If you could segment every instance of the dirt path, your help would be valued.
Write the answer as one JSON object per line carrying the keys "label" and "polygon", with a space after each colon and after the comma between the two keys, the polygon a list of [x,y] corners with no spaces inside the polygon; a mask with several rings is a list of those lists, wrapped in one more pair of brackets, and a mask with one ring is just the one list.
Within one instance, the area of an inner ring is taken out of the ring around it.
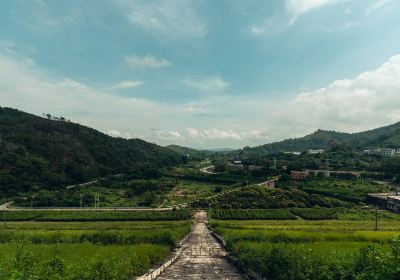
{"label": "dirt path", "polygon": [[158,280],[180,279],[185,280],[208,279],[212,280],[225,279],[240,280],[244,279],[234,266],[225,259],[226,252],[214,238],[210,232],[206,225],[207,220],[207,216],[206,212],[198,212],[196,215],[196,223],[192,232],[183,246],[183,252],[176,262],[174,263],[161,274],[157,279]]}

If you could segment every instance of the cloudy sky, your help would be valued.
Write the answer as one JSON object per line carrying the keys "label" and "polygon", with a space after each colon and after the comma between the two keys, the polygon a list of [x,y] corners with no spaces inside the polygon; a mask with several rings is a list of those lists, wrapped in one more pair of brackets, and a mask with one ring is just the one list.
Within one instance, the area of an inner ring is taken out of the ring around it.
{"label": "cloudy sky", "polygon": [[106,0],[3,0],[0,4],[0,105],[15,108],[39,115],[45,113],[62,116],[117,137],[140,138],[163,145],[173,143],[199,148],[216,148],[253,146],[287,138],[306,135],[319,128],[349,132],[361,131],[400,121],[400,1],[395,0]]}

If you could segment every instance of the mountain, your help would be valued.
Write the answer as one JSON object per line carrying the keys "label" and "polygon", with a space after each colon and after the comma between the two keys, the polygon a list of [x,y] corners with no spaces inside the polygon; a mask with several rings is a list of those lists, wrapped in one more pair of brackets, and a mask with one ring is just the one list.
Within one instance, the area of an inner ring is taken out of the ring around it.
{"label": "mountain", "polygon": [[202,151],[187,147],[185,147],[177,145],[169,145],[165,147],[167,148],[182,155],[188,155],[192,157],[193,156],[197,156],[203,153]]}
{"label": "mountain", "polygon": [[225,148],[219,149],[215,149],[199,150],[191,148],[181,146],[177,145],[169,145],[165,147],[168,148],[182,155],[189,155],[189,158],[196,160],[200,160],[203,159],[208,156],[218,154],[226,154],[232,151],[234,151],[234,149]]}
{"label": "mountain", "polygon": [[13,109],[0,107],[0,191],[23,191],[41,187],[55,187],[88,181],[92,179],[112,174],[116,174],[145,166],[158,167],[177,164],[182,162],[182,156],[172,150],[149,143],[139,139],[128,140],[120,138],[113,138],[94,129],[67,121],[63,118],[56,119],[49,115],[47,119]]}
{"label": "mountain", "polygon": [[255,147],[247,147],[240,151],[236,151],[235,153],[242,152],[258,154],[271,154],[279,152],[289,152],[296,151],[300,152],[312,149],[321,149],[325,150],[329,149],[334,145],[346,145],[355,149],[365,149],[377,147],[383,147],[400,148],[400,122],[387,126],[363,132],[355,133],[342,133],[333,131],[319,130],[309,135],[299,138],[289,139],[282,141],[263,145]]}

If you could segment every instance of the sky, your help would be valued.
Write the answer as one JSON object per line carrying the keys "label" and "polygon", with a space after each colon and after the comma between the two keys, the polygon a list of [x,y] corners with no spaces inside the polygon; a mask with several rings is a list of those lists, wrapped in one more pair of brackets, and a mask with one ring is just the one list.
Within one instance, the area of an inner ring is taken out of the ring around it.
{"label": "sky", "polygon": [[139,138],[162,145],[175,144],[197,148],[241,148],[245,146],[254,146],[294,137],[300,137],[319,129],[354,132],[370,129],[400,121],[400,1],[396,0],[102,0],[3,0],[0,4],[0,106],[16,108],[34,114],[50,113],[97,129],[114,137]]}

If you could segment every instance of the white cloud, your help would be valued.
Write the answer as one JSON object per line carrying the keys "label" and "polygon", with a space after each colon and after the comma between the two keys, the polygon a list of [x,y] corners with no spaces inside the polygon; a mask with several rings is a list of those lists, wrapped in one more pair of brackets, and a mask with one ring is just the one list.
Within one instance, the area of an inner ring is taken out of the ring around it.
{"label": "white cloud", "polygon": [[116,130],[111,130],[107,132],[108,135],[116,138],[120,138],[131,139],[132,137],[133,136],[129,133],[122,133]]}
{"label": "white cloud", "polygon": [[128,20],[133,24],[153,33],[158,36],[160,36],[177,39],[185,39],[185,37],[203,37],[206,33],[206,25],[198,17],[193,6],[196,1],[190,0],[159,0],[155,1],[141,0],[132,0],[134,1],[120,0],[128,11],[127,16]]}
{"label": "white cloud", "polygon": [[250,27],[250,31],[255,35],[263,34],[271,28],[273,23],[272,19],[267,19],[260,25],[253,25]]}
{"label": "white cloud", "polygon": [[294,24],[297,19],[303,14],[315,9],[331,4],[337,2],[337,0],[286,0],[285,3],[285,7],[291,18],[290,21],[290,25]]}
{"label": "white cloud", "polygon": [[361,23],[359,21],[355,21],[353,22],[349,22],[343,25],[343,29],[348,29],[359,26]]}
{"label": "white cloud", "polygon": [[167,141],[173,143],[179,141],[179,142],[184,140],[185,139],[179,132],[175,131],[167,131],[155,129],[156,130],[153,130],[154,133],[153,138],[156,140]]}
{"label": "white cloud", "polygon": [[231,139],[238,140],[242,140],[241,136],[236,131],[230,130],[222,130],[214,128],[210,129],[201,130],[201,131],[194,128],[187,128],[188,134],[189,132],[190,137],[196,138],[200,138],[204,140],[210,140],[221,139],[226,140]]}
{"label": "white cloud", "polygon": [[257,138],[261,138],[266,139],[267,135],[263,131],[256,129],[249,131],[224,130],[215,128],[199,130],[195,128],[187,128],[188,135],[192,138],[197,138],[203,141],[206,140],[231,140],[243,142],[251,140]]}
{"label": "white cloud", "polygon": [[82,18],[82,14],[79,8],[70,5],[66,8],[61,9],[57,9],[57,5],[55,5],[49,1],[41,0],[33,0],[29,1],[16,1],[17,9],[12,10],[12,14],[15,16],[16,20],[23,22],[26,26],[32,30],[39,32],[47,32],[52,29],[56,30],[65,27],[69,26],[74,25]]}
{"label": "white cloud", "polygon": [[178,115],[185,110],[178,107],[138,98],[135,99],[116,95],[103,90],[99,90],[81,82],[72,79],[56,76],[42,69],[30,59],[18,57],[0,51],[0,95],[1,105],[15,108],[36,114],[47,113],[58,116],[62,115],[73,121],[88,125],[117,136],[119,131],[125,131],[119,134],[128,139],[133,134],[149,137],[149,127],[156,125],[170,126],[174,115]]}
{"label": "white cloud", "polygon": [[112,86],[111,88],[114,89],[125,89],[138,87],[143,85],[145,83],[141,81],[124,81],[122,82],[121,82]]}
{"label": "white cloud", "polygon": [[[74,121],[93,127],[116,137],[132,138],[137,137],[155,141],[160,144],[180,143],[184,145],[204,148],[217,147],[242,147],[248,145],[257,145],[286,138],[302,136],[319,128],[350,132],[366,130],[400,121],[400,56],[394,56],[375,70],[362,73],[353,79],[335,81],[326,87],[313,91],[298,94],[290,101],[271,101],[267,94],[234,96],[222,95],[206,95],[187,104],[165,104],[139,98],[135,99],[119,96],[72,79],[57,76],[40,68],[32,59],[15,56],[13,52],[0,51],[0,95],[1,105],[12,107],[37,114],[49,113],[56,116],[63,116]],[[148,129],[152,127],[163,128],[154,130]],[[203,90],[210,87],[202,87]]]}
{"label": "white cloud", "polygon": [[157,59],[157,58],[153,56],[148,54],[148,55],[143,56],[133,55],[129,55],[125,57],[126,61],[130,66],[141,69],[146,69],[148,68],[153,69],[157,69],[170,66],[172,65],[168,60],[161,58],[162,59]]}
{"label": "white cloud", "polygon": [[183,80],[183,83],[187,86],[201,92],[217,92],[222,91],[228,87],[229,85],[230,84],[219,77],[206,77],[204,78],[194,79],[190,78]]}
{"label": "white cloud", "polygon": [[375,0],[375,1],[372,5],[368,6],[365,10],[365,14],[368,16],[370,15],[387,4],[390,1],[388,0]]}
{"label": "white cloud", "polygon": [[335,129],[343,131],[359,131],[374,128],[379,126],[396,122],[400,120],[400,56],[395,56],[375,70],[370,72],[365,72],[361,74],[353,80],[338,80],[332,83],[328,86],[312,92],[303,93],[299,95],[290,103],[286,107],[286,115],[279,111],[275,116],[278,118],[286,125],[291,123],[298,126],[304,132],[307,126],[311,129],[319,128],[330,129]]}

